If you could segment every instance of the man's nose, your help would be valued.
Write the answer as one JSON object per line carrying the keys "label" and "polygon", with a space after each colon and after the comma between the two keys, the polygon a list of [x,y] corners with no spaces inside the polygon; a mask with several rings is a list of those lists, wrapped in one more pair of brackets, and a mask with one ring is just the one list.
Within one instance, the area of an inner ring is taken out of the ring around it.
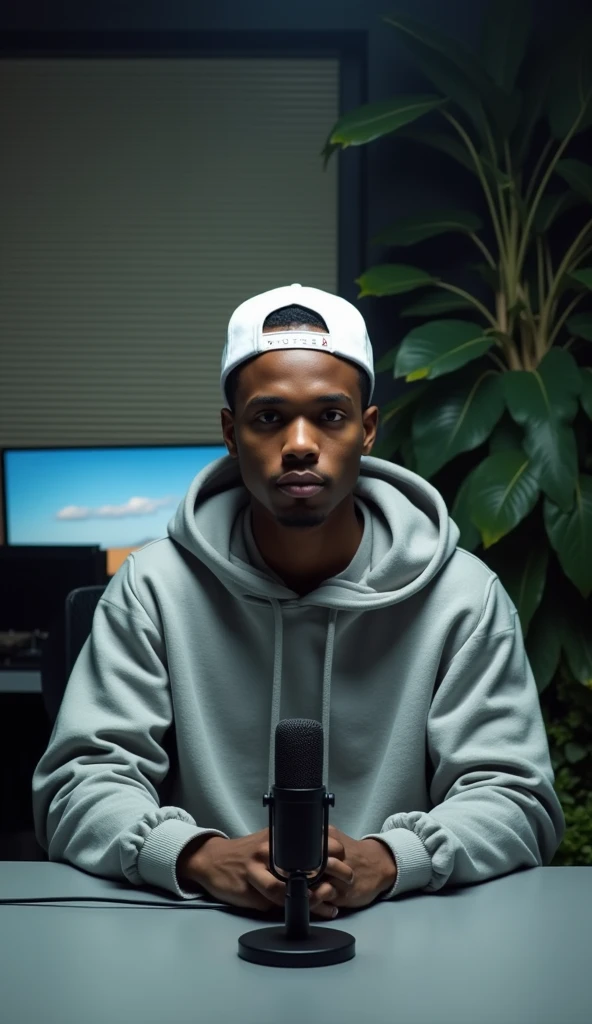
{"label": "man's nose", "polygon": [[292,421],[287,429],[284,443],[283,452],[284,457],[292,455],[301,459],[307,455],[312,455],[317,456],[319,452],[319,447],[316,433],[311,424],[307,421],[305,417],[298,417]]}

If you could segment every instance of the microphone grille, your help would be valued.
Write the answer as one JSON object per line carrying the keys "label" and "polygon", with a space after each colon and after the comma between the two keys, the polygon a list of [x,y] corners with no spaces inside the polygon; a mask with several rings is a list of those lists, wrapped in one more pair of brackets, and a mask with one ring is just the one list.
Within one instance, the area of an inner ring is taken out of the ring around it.
{"label": "microphone grille", "polygon": [[275,740],[275,785],[280,788],[297,789],[316,788],[322,786],[323,754],[323,727],[317,720],[293,718],[280,721],[276,727]]}

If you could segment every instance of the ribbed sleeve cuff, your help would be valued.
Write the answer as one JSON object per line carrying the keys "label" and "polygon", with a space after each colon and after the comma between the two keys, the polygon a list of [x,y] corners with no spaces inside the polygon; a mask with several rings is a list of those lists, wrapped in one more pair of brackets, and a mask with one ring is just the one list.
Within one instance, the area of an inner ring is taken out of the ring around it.
{"label": "ribbed sleeve cuff", "polygon": [[416,833],[408,829],[400,827],[383,832],[365,835],[362,839],[372,838],[381,841],[387,845],[393,854],[397,867],[397,877],[393,886],[382,895],[381,899],[386,900],[411,890],[423,888],[429,883],[432,874],[431,859],[422,841]]}
{"label": "ribbed sleeve cuff", "polygon": [[176,873],[176,868],[178,857],[187,844],[198,836],[207,834],[228,838],[223,832],[213,829],[201,828],[176,818],[168,818],[156,826],[147,837],[138,856],[137,865],[138,873],[147,884],[167,890],[185,899],[194,899],[202,895],[202,891],[188,891],[180,887]]}

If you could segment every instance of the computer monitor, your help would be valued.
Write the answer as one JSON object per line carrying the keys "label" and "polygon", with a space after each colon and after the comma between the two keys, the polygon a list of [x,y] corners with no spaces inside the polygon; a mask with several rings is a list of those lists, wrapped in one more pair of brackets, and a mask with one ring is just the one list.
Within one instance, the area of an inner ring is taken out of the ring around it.
{"label": "computer monitor", "polygon": [[206,465],[228,453],[223,444],[193,445],[5,448],[2,453],[5,541],[6,545],[96,545],[107,552],[107,574],[113,575],[131,551],[167,534],[167,525],[195,476]]}

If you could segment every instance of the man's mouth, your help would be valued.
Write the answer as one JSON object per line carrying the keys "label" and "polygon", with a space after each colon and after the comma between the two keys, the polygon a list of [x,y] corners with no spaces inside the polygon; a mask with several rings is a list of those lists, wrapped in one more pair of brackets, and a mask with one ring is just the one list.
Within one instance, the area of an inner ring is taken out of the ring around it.
{"label": "man's mouth", "polygon": [[278,485],[281,491],[294,497],[299,497],[301,498],[310,497],[320,492],[323,488],[324,484],[305,484],[301,485],[295,484],[285,484],[283,485]]}

